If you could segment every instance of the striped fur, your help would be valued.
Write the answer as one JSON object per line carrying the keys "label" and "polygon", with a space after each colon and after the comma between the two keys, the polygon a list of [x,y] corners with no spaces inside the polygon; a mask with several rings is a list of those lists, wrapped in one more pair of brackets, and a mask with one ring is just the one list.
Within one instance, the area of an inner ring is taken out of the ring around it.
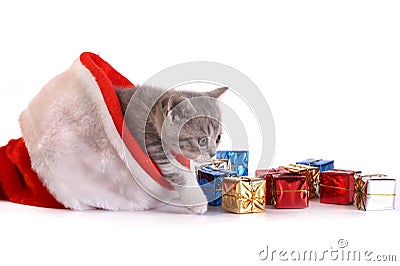
{"label": "striped fur", "polygon": [[207,160],[214,156],[220,139],[221,129],[221,112],[218,106],[217,100],[228,88],[221,88],[205,93],[186,91],[165,90],[150,86],[143,86],[133,90],[115,88],[125,117],[125,121],[132,134],[142,148],[157,165],[165,178],[172,183],[180,194],[183,204],[196,213],[202,213],[206,211],[207,202],[200,188],[197,184],[194,174],[183,168],[172,155],[171,151],[181,154],[192,160],[199,162]]}

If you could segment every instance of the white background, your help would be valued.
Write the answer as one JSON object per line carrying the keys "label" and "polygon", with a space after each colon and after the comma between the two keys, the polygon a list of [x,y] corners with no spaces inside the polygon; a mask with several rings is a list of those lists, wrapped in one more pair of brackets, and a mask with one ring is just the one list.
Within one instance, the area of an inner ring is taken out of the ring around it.
{"label": "white background", "polygon": [[[197,60],[214,61],[234,67],[249,77],[262,91],[270,106],[276,126],[276,151],[273,166],[311,157],[335,159],[336,167],[383,173],[399,178],[399,117],[398,91],[400,87],[400,2],[394,1],[255,1],[245,4],[234,1],[142,1],[113,1],[9,1],[0,3],[0,145],[5,145],[9,139],[19,137],[18,116],[46,82],[69,67],[82,51],[96,52],[134,83],[141,83],[160,70],[179,63]],[[144,264],[215,265],[225,263],[267,264],[271,261],[258,261],[257,253],[267,245],[276,249],[335,249],[340,238],[348,240],[350,250],[372,249],[378,253],[396,253],[399,262],[399,211],[385,212],[360,212],[351,207],[327,205],[312,201],[310,208],[303,210],[282,210],[268,209],[266,213],[250,215],[227,214],[214,209],[204,216],[175,214],[183,211],[169,208],[141,213],[95,212],[81,212],[49,210],[0,202],[0,265],[140,265]],[[283,266],[290,262],[278,262]]]}

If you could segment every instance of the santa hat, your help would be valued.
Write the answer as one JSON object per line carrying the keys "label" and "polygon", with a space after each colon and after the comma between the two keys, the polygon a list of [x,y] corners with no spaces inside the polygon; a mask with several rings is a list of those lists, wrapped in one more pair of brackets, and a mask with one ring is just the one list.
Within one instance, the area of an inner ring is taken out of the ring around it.
{"label": "santa hat", "polygon": [[101,208],[115,210],[145,209],[151,207],[157,199],[167,200],[178,197],[172,187],[162,176],[158,168],[142,150],[126,127],[114,87],[123,88],[134,88],[133,84],[97,55],[86,51],[74,62],[70,68],[50,81],[30,103],[20,116],[22,138],[12,140],[5,146],[0,148],[0,197],[17,203],[43,207],[81,209]]}

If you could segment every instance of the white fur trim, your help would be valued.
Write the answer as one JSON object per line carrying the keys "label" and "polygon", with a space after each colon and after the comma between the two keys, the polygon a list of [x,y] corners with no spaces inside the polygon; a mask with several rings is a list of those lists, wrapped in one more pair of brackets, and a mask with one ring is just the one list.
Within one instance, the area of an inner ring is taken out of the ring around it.
{"label": "white fur trim", "polygon": [[[20,123],[23,137],[29,152],[33,168],[41,180],[55,198],[66,207],[79,210],[98,208],[113,210],[141,210],[156,207],[161,203],[149,195],[136,183],[124,161],[124,144],[115,127],[107,108],[97,83],[89,70],[84,67],[80,61],[76,60],[69,69],[49,82],[31,102],[26,110],[21,114]],[[145,173],[131,156],[127,156],[127,160],[135,166],[131,169],[134,175],[149,180],[150,186],[158,193],[167,193],[163,197],[173,198],[177,197],[177,193],[163,188]]]}

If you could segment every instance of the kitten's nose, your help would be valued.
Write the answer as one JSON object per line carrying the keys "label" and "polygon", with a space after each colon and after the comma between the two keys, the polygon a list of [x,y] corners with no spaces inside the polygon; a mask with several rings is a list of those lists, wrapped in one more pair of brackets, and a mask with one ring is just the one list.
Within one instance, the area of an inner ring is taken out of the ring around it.
{"label": "kitten's nose", "polygon": [[209,152],[210,159],[211,158],[213,158],[214,157],[216,153],[212,151],[213,152]]}

